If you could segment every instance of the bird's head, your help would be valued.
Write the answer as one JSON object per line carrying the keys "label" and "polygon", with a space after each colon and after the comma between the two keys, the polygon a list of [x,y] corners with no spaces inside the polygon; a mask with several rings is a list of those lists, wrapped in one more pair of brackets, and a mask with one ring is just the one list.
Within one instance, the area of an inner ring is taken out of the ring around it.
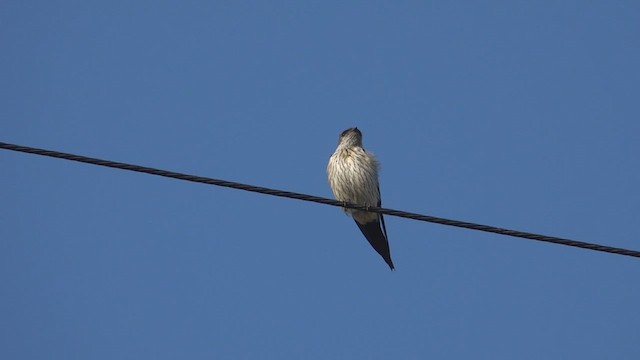
{"label": "bird's head", "polygon": [[339,138],[339,145],[345,147],[358,146],[362,147],[362,133],[357,127],[353,127],[345,130],[342,132]]}

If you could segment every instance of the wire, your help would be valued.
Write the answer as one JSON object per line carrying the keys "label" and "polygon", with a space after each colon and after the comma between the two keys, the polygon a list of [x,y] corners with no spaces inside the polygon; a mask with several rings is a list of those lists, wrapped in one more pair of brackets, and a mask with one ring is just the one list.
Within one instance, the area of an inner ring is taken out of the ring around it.
{"label": "wire", "polygon": [[391,209],[340,202],[336,200],[298,193],[267,188],[205,177],[191,175],[148,167],[123,163],[54,151],[0,142],[0,148],[20,152],[45,156],[120,169],[188,181],[231,188],[275,196],[319,203],[333,206],[367,211],[410,219],[486,232],[527,239],[558,244],[592,250],[640,258],[640,251],[631,250],[573,240],[564,238],[554,237],[485,225],[424,215]]}

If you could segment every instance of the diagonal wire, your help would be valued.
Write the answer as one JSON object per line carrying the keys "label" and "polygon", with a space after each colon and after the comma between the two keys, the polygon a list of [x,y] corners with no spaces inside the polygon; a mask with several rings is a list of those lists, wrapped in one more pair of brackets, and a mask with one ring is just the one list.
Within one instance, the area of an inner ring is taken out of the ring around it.
{"label": "diagonal wire", "polygon": [[631,250],[562,238],[543,235],[455,220],[448,219],[385,208],[346,203],[331,199],[298,193],[273,189],[217,179],[186,174],[142,166],[105,160],[72,154],[36,148],[0,142],[0,148],[20,152],[57,158],[142,173],[188,181],[231,188],[275,196],[295,199],[339,207],[368,211],[415,220],[428,222],[515,237],[558,244],[592,250],[640,258],[640,251]]}

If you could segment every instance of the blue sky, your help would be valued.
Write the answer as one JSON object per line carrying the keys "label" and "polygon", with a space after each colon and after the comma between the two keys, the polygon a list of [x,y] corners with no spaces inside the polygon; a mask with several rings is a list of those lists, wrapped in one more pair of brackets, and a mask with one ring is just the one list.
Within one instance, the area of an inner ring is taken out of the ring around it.
{"label": "blue sky", "polygon": [[[364,144],[382,162],[381,189],[385,207],[640,250],[639,166],[640,5],[633,1],[358,2],[58,1],[4,1],[0,6],[0,141],[44,148],[328,197],[325,165],[343,129],[357,125],[364,133]],[[632,258],[388,217],[387,226],[396,272],[391,272],[367,243],[353,222],[337,208],[0,150],[2,201],[0,225],[0,357],[8,359],[268,359],[402,358],[574,359],[637,358],[640,293],[640,260]]]}

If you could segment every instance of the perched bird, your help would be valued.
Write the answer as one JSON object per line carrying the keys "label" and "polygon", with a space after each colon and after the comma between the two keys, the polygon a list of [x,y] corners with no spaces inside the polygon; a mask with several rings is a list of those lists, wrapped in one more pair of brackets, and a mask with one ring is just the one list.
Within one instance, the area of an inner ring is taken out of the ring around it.
{"label": "perched bird", "polygon": [[[362,132],[355,127],[344,130],[340,136],[337,148],[329,160],[327,168],[328,180],[335,198],[340,201],[363,205],[380,207],[381,201],[378,178],[378,163],[373,154],[365,150],[362,146]],[[389,267],[394,271],[394,266],[391,259],[384,219],[382,214],[371,212],[349,209],[343,209],[347,214],[351,214],[356,223],[373,248],[380,254]]]}

